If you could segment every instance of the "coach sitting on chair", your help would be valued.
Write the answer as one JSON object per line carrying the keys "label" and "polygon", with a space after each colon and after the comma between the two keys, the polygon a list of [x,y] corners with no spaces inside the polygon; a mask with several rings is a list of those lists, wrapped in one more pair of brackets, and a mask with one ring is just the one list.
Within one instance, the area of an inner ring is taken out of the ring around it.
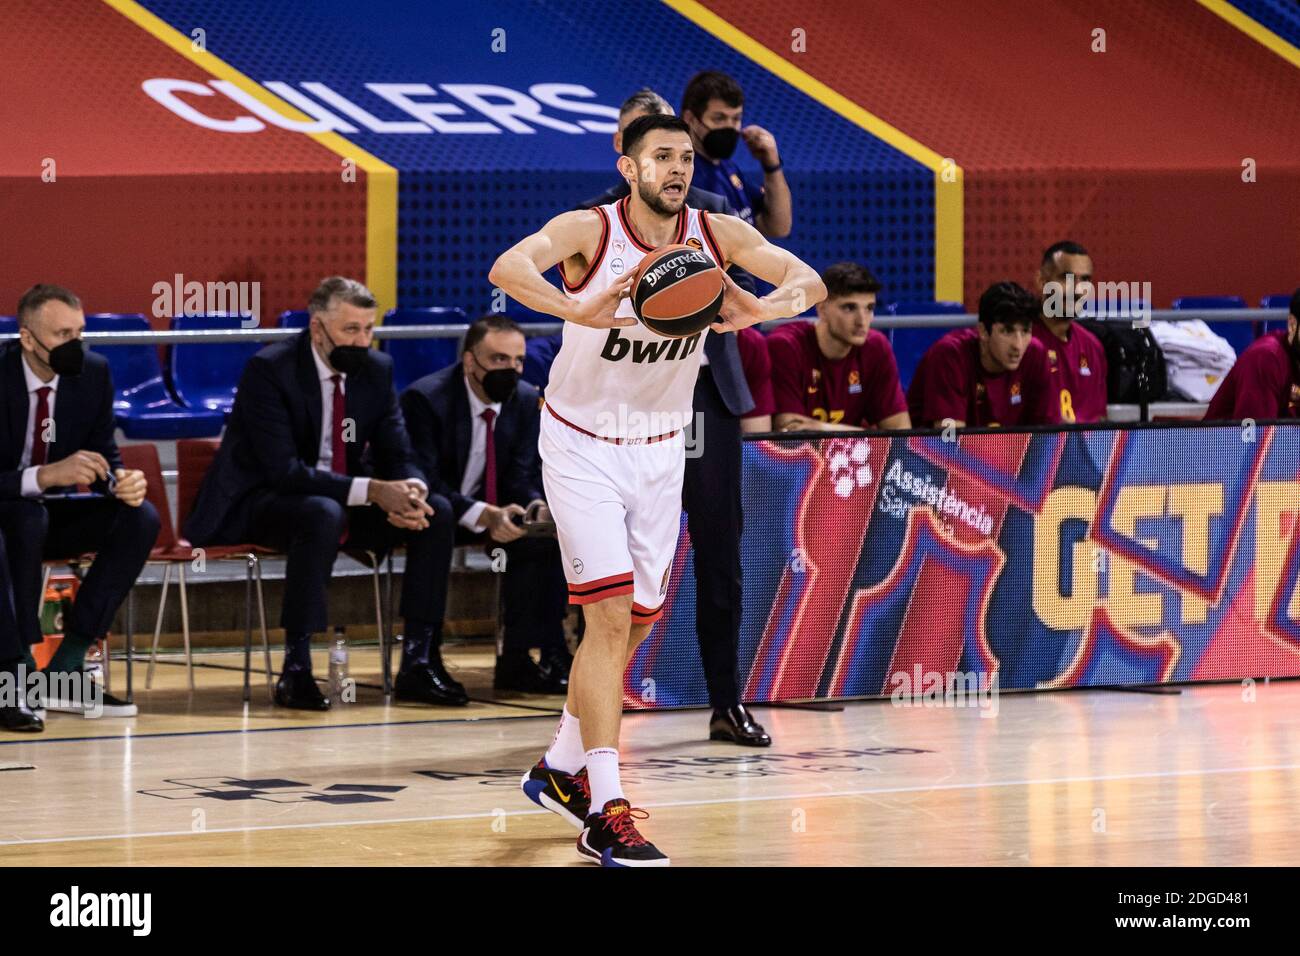
{"label": "coach sitting on chair", "polygon": [[[526,537],[521,522],[528,506],[543,499],[538,440],[540,406],[538,389],[520,380],[525,356],[525,336],[508,317],[488,315],[475,321],[466,333],[461,362],[414,382],[401,394],[403,412],[418,461],[432,486],[430,501],[438,512],[450,508],[458,523],[454,544],[476,544],[503,548],[505,567],[502,582],[503,644],[496,663],[494,686],[498,690],[565,694],[571,661],[562,630],[569,594],[555,537]],[[453,541],[448,537],[438,567],[449,570]],[[434,579],[441,605],[448,584],[445,572]],[[529,648],[541,650],[541,666],[531,659]]]}
{"label": "coach sitting on chair", "polygon": [[[0,670],[16,676],[22,663],[34,667],[29,648],[43,640],[39,620],[43,561],[97,552],[65,623],[63,639],[46,673],[81,672],[87,648],[104,636],[146,561],[160,530],[159,516],[147,500],[143,473],[124,469],[114,436],[113,388],[107,362],[102,356],[85,352],[81,338],[86,323],[79,299],[69,289],[39,284],[28,290],[18,302],[19,340],[0,344],[0,561]],[[44,725],[23,699],[0,703],[0,729],[39,732]],[[73,699],[52,698],[44,702],[49,709],[81,712],[94,701],[79,698],[90,692],[84,680],[50,682]],[[136,707],[102,693],[104,716],[135,716]],[[77,493],[78,486],[88,486],[89,492]]]}
{"label": "coach sitting on chair", "polygon": [[327,588],[339,548],[384,552],[405,543],[407,553],[401,600],[405,624],[404,667],[394,686],[399,700],[437,704],[466,704],[466,693],[443,669],[435,639],[444,611],[436,596],[445,592],[445,564],[439,562],[452,534],[450,515],[437,513],[427,502],[427,486],[413,456],[393,386],[391,358],[370,348],[377,302],[361,283],[338,276],[325,279],[310,297],[310,326],[297,336],[262,349],[247,363],[219,452],[202,485],[183,531],[194,545],[252,542],[288,553],[282,618],[286,644],[283,672],[276,687],[276,703],[287,707],[325,711],[330,706],[312,678],[311,637],[328,625]]}

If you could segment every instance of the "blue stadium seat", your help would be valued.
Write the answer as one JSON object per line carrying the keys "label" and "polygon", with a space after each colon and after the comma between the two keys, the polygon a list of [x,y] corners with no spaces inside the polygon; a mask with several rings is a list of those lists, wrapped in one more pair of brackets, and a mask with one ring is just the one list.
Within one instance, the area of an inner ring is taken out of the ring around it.
{"label": "blue stadium seat", "polygon": [[[384,340],[383,348],[392,357],[394,366],[394,386],[400,392],[417,379],[458,362],[459,338],[427,338],[422,339],[398,339]],[[385,326],[437,325],[467,324],[466,313],[461,308],[441,307],[413,309],[394,309],[385,314],[384,321]]]}
{"label": "blue stadium seat", "polygon": [[[1291,294],[1285,294],[1266,295],[1261,298],[1260,308],[1289,310]],[[1261,335],[1286,327],[1286,321],[1283,317],[1280,321],[1276,320],[1265,321],[1262,325]]]}
{"label": "blue stadium seat", "polygon": [[[265,343],[251,342],[173,344],[168,353],[168,377],[173,393],[185,408],[217,411],[228,417],[244,365]],[[225,313],[173,317],[171,328],[176,331],[239,329],[245,327],[238,316]]]}
{"label": "blue stadium seat", "polygon": [[526,341],[526,352],[522,376],[523,380],[544,391],[549,379],[549,372],[563,340],[560,332],[550,335],[529,337]]}
{"label": "blue stadium seat", "polygon": [[[952,328],[911,328],[887,330],[889,335],[897,363],[902,387],[907,388],[918,364],[927,349]],[[960,316],[966,314],[963,303],[950,301],[927,302],[915,301],[903,301],[884,305],[883,314],[893,316],[928,315],[938,314]]]}
{"label": "blue stadium seat", "polygon": [[[1211,311],[1225,309],[1247,309],[1246,301],[1241,296],[1189,296],[1174,299],[1172,309],[1183,311]],[[1259,323],[1231,322],[1207,322],[1211,330],[1228,341],[1239,356],[1262,330]]]}
{"label": "blue stadium seat", "polygon": [[310,316],[308,312],[304,310],[287,310],[280,315],[279,322],[279,328],[290,328],[299,329],[306,328],[309,323]]}
{"label": "blue stadium seat", "polygon": [[[208,437],[219,435],[225,418],[221,412],[202,409],[185,409],[176,402],[166,388],[157,347],[153,345],[112,345],[88,343],[88,347],[104,356],[109,362],[115,390],[114,410],[118,425],[128,438],[147,440]],[[146,332],[152,329],[142,314],[110,314],[87,315],[86,332]]]}

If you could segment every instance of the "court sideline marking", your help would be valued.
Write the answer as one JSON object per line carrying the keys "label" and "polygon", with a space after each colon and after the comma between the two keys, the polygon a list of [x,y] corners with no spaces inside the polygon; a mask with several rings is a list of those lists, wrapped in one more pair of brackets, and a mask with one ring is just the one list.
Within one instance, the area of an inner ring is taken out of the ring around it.
{"label": "court sideline marking", "polygon": [[[760,795],[696,800],[649,802],[642,805],[647,809],[653,809],[792,800],[811,800],[838,797],[867,796],[1023,786],[1044,786],[1079,783],[1223,775],[1246,773],[1300,770],[1300,764],[1277,764],[1240,767],[1159,771],[1141,773],[941,784],[925,786],[891,787],[776,795]],[[142,833],[110,834],[42,838],[0,841],[0,846],[18,846],[110,840],[129,840],[164,837],[264,831],[419,823],[546,814],[552,812],[544,809],[496,810],[486,812],[401,818],[258,825],[235,827],[209,828],[197,833],[191,829]]]}

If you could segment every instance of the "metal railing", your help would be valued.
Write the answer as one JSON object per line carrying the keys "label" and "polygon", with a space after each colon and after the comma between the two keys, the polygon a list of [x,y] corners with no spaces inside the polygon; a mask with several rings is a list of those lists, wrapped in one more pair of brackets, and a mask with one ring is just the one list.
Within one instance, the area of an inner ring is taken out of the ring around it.
{"label": "metal railing", "polygon": [[[117,345],[273,341],[294,337],[303,330],[290,328],[249,328],[249,329],[132,332],[86,332],[84,337],[88,344],[100,343]],[[1152,321],[1185,321],[1197,319],[1213,322],[1263,322],[1284,320],[1288,312],[1286,308],[1250,308],[1215,310],[1150,310]],[[975,325],[978,319],[974,314],[947,314],[892,316],[880,314],[871,323],[876,329],[953,328]],[[373,334],[376,340],[442,338],[461,338],[469,328],[467,324],[444,325],[376,326]],[[560,332],[565,322],[520,323],[521,331],[527,336],[549,335]],[[765,332],[790,322],[807,321],[805,316],[762,323],[761,327]],[[0,335],[0,341],[18,337],[15,333]],[[1110,321],[1131,322],[1128,317],[1116,317]]]}

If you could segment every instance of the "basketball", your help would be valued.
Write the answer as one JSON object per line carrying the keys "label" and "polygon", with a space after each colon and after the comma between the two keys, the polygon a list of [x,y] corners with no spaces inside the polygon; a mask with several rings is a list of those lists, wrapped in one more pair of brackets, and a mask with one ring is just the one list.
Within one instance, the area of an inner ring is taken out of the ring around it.
{"label": "basketball", "polygon": [[680,338],[698,333],[715,321],[723,301],[723,284],[722,271],[706,253],[691,246],[674,244],[660,247],[644,257],[636,271],[633,284],[632,303],[636,315],[643,325],[660,335],[671,338]]}

